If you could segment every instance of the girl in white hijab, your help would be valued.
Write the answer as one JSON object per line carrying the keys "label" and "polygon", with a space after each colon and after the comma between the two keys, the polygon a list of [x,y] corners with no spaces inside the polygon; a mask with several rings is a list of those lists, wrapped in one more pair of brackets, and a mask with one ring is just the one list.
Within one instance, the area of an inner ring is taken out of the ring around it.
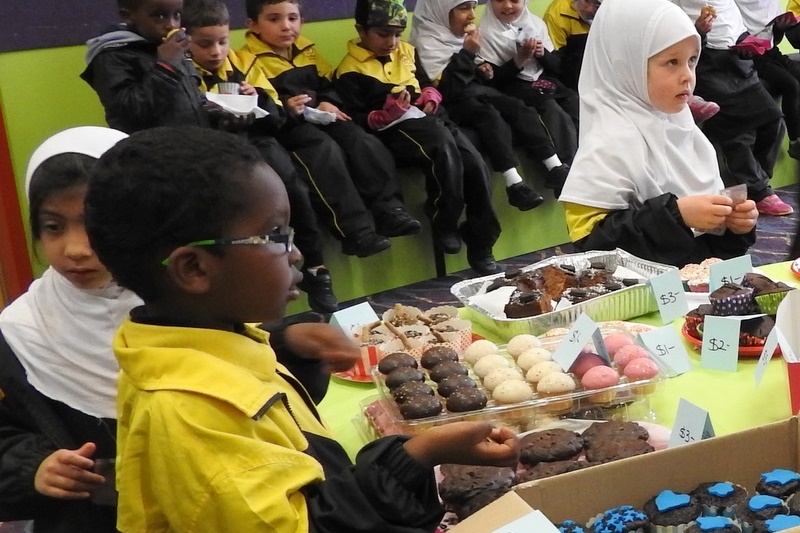
{"label": "girl in white hijab", "polygon": [[574,155],[574,143],[568,146],[556,145],[536,110],[527,106],[519,99],[510,97],[483,83],[479,80],[475,59],[481,48],[481,33],[474,24],[476,0],[418,0],[413,16],[410,42],[414,45],[424,73],[432,80],[443,97],[443,104],[453,122],[462,128],[473,130],[480,141],[480,150],[487,155],[493,170],[502,173],[505,180],[509,202],[522,210],[534,208],[543,202],[543,198],[524,183],[516,168],[519,163],[513,150],[513,140],[524,146],[530,158],[543,164],[547,170],[545,186],[554,190],[557,198],[569,169],[568,163]]}
{"label": "girl in white hijab", "polygon": [[667,0],[605,0],[589,34],[579,85],[582,124],[579,150],[562,195],[571,237],[580,249],[611,249],[619,247],[643,258],[679,266],[713,256],[727,258],[743,254],[754,241],[757,214],[753,200],[745,200],[737,205],[720,191],[724,188],[713,147],[694,124],[687,103],[694,87],[694,69],[700,50],[700,38],[686,14]]}
{"label": "girl in white hijab", "polygon": [[[528,10],[529,0],[489,0],[478,26],[482,40],[479,59],[491,65],[491,82],[503,92],[521,99],[544,115],[545,108],[539,108],[540,101],[549,102],[554,99],[573,120],[577,128],[579,98],[577,93],[564,85],[555,74],[557,60],[552,54],[554,47],[544,21]],[[550,90],[548,84],[553,86]]]}
{"label": "girl in white hijab", "polygon": [[34,531],[116,531],[116,515],[112,476],[99,475],[99,465],[116,457],[115,430],[118,365],[111,348],[113,334],[131,308],[142,303],[138,297],[117,285],[91,249],[83,224],[83,203],[91,167],[102,154],[127,135],[109,128],[79,127],[60,132],[44,142],[31,156],[26,181],[30,204],[31,232],[50,268],[0,314],[0,520],[34,519]]}

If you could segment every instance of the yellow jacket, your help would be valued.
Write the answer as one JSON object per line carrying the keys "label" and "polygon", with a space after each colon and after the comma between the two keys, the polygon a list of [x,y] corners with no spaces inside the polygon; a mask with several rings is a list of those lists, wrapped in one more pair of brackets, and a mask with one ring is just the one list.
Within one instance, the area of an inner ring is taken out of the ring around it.
{"label": "yellow jacket", "polygon": [[326,437],[328,432],[309,406],[309,401],[288,382],[293,379],[277,361],[265,332],[247,326],[245,335],[226,331],[141,324],[126,320],[115,337],[114,348],[121,367],[118,403],[117,487],[119,491],[119,529],[123,532],[248,532],[308,532],[308,509],[300,489],[324,478],[321,464],[305,452],[309,444],[301,430]]}
{"label": "yellow jacket", "polygon": [[568,36],[588,34],[589,30],[589,25],[581,19],[579,13],[573,8],[571,0],[553,0],[544,14],[543,19],[547,26],[549,34],[555,50],[559,49],[566,45]]}
{"label": "yellow jacket", "polygon": [[237,81],[239,76],[243,76],[245,82],[257,88],[263,89],[277,105],[282,105],[277,92],[269,80],[269,78],[260,65],[258,65],[256,56],[244,50],[235,51],[230,50],[224,63],[217,71],[213,73],[194,63],[201,76],[201,83],[200,88],[202,92],[218,92],[216,85],[208,89],[207,84],[207,79],[210,75],[218,77],[222,81],[233,79]]}

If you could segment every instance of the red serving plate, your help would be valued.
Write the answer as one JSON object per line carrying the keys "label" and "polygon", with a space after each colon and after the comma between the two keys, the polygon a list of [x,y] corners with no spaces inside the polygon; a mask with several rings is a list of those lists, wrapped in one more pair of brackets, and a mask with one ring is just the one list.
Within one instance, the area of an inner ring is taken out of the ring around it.
{"label": "red serving plate", "polygon": [[790,267],[790,269],[793,275],[799,279],[800,279],[800,258],[798,258],[793,261]]}
{"label": "red serving plate", "polygon": [[[752,358],[759,358],[764,346],[739,346],[739,357]],[[685,322],[681,328],[681,332],[684,338],[694,346],[699,352],[702,346],[702,339],[692,335],[688,331]],[[780,346],[778,346],[773,355],[780,355],[781,353]]]}

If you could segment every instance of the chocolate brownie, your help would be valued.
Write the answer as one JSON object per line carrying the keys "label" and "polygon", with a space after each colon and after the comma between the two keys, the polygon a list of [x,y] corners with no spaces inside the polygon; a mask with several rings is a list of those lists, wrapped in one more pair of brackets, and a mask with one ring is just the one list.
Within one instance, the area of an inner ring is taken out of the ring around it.
{"label": "chocolate brownie", "polygon": [[534,465],[540,462],[559,461],[574,458],[582,451],[584,443],[582,436],[575,432],[559,428],[554,428],[531,433],[523,437],[520,441],[520,463],[527,465]]}
{"label": "chocolate brownie", "polygon": [[535,480],[557,475],[582,469],[593,465],[585,460],[562,460],[564,461],[541,462],[532,466],[527,466],[517,471],[517,484],[520,484]]}
{"label": "chocolate brownie", "polygon": [[408,353],[402,352],[395,352],[385,356],[378,364],[378,369],[382,374],[387,375],[399,367],[408,367],[417,368],[418,364],[416,359]]}
{"label": "chocolate brownie", "polygon": [[558,300],[562,292],[567,288],[579,286],[575,273],[561,267],[560,266],[546,266],[541,269],[541,273],[544,279],[544,291],[550,300]]}
{"label": "chocolate brownie", "polygon": [[591,462],[598,462],[603,463],[647,453],[655,451],[654,449],[646,440],[638,439],[624,439],[620,440],[612,439],[600,439],[596,438],[591,441],[591,445],[587,442],[585,451],[586,459]]}
{"label": "chocolate brownie", "polygon": [[[444,476],[438,487],[440,496],[446,507],[454,511],[461,518],[494,500],[512,489],[516,479],[514,469],[506,467],[474,466],[459,465],[442,465],[440,472]],[[483,503],[478,508],[466,504],[472,500],[478,500],[474,503]]]}
{"label": "chocolate brownie", "polygon": [[676,493],[670,490],[664,490],[644,504],[643,509],[647,515],[652,525],[659,526],[685,526],[697,519],[702,514],[701,505],[688,494],[680,493]]}
{"label": "chocolate brownie", "polygon": [[553,310],[550,297],[541,291],[536,290],[528,291],[523,291],[516,289],[511,295],[509,301],[503,308],[507,318],[521,318],[538,315],[549,312]]}
{"label": "chocolate brownie", "polygon": [[634,422],[611,420],[613,421],[601,421],[595,422],[586,429],[582,434],[587,447],[597,438],[608,439],[631,439],[646,440],[649,438],[649,434],[645,428]]}

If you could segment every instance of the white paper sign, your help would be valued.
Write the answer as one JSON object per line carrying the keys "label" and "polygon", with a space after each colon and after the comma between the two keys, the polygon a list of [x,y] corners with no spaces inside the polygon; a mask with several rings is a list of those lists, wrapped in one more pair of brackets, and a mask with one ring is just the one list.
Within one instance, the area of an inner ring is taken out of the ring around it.
{"label": "white paper sign", "polygon": [[330,324],[338,327],[349,337],[353,336],[354,327],[375,322],[380,319],[368,302],[364,302],[359,304],[334,312],[330,320]]}
{"label": "white paper sign", "polygon": [[710,438],[714,436],[714,432],[709,415],[707,411],[686,400],[681,397],[679,404],[675,421],[671,434],[668,446],[670,448],[691,443]]}
{"label": "white paper sign", "polygon": [[641,343],[655,356],[655,362],[670,376],[680,375],[693,369],[693,366],[683,342],[675,329],[672,325],[667,325],[640,334]]}

